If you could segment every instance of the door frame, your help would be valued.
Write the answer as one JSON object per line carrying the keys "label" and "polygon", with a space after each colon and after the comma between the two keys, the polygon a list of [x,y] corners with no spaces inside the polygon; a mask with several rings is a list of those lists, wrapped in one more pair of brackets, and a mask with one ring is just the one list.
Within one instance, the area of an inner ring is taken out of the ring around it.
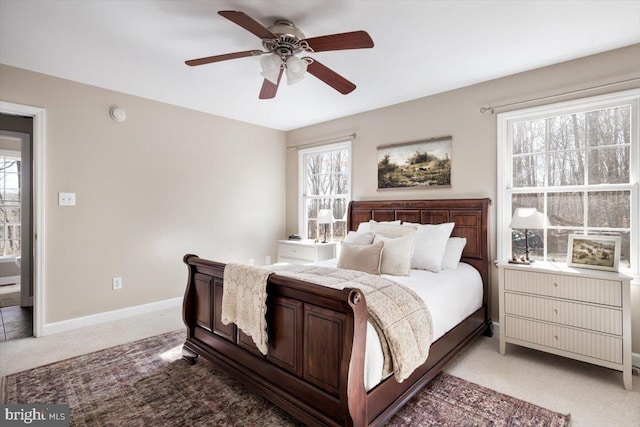
{"label": "door frame", "polygon": [[44,221],[45,215],[44,196],[45,192],[44,169],[45,129],[45,109],[31,106],[0,101],[0,113],[33,117],[33,148],[32,152],[33,162],[33,198],[32,202],[33,216],[33,284],[34,288],[33,323],[33,333],[34,337],[42,336],[45,314],[45,278],[44,269],[45,265],[44,256],[45,238]]}

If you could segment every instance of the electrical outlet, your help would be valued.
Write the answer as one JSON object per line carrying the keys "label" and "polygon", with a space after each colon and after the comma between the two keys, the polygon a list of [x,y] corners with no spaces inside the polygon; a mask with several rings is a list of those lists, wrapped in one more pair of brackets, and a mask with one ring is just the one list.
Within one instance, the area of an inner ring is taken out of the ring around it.
{"label": "electrical outlet", "polygon": [[271,256],[269,255],[267,255],[265,259],[265,265],[271,265]]}
{"label": "electrical outlet", "polygon": [[114,277],[112,280],[112,286],[113,290],[117,290],[122,289],[122,278],[120,277]]}
{"label": "electrical outlet", "polygon": [[74,193],[66,193],[60,192],[59,195],[59,206],[75,206],[76,204],[76,194]]}

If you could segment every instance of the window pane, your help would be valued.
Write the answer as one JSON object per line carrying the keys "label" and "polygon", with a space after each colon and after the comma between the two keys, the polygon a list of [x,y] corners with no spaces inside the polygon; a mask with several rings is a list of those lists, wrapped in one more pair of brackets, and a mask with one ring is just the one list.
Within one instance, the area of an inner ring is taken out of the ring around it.
{"label": "window pane", "polygon": [[546,127],[545,120],[534,120],[515,123],[512,128],[513,132],[513,154],[519,154],[540,152],[545,149],[545,131]]}
{"label": "window pane", "polygon": [[21,244],[20,240],[10,240],[6,242],[6,255],[19,255],[21,251]]}
{"label": "window pane", "polygon": [[544,185],[544,154],[534,155],[516,156],[513,160],[513,185],[515,188],[530,187],[539,187]]}
{"label": "window pane", "polygon": [[548,186],[579,185],[584,184],[584,151],[561,151],[549,154],[549,167]]}
{"label": "window pane", "polygon": [[529,250],[529,259],[542,260],[544,255],[544,249],[543,230],[528,230],[527,238],[525,235],[525,230],[514,230],[512,232],[512,252],[518,256],[525,255],[526,245],[528,243]]}
{"label": "window pane", "polygon": [[548,247],[547,245],[547,260],[553,262],[567,262],[568,239],[569,234],[575,234],[579,233],[579,230],[566,230],[549,229],[547,232]]}
{"label": "window pane", "polygon": [[543,212],[544,206],[544,193],[526,193],[524,194],[514,194],[512,197],[512,216],[517,208],[527,207],[532,208],[536,208],[539,212]]}
{"label": "window pane", "polygon": [[18,190],[12,190],[6,191],[3,195],[0,189],[0,197],[2,197],[2,199],[0,203],[7,205],[19,205],[21,201],[20,198],[20,191]]}
{"label": "window pane", "polygon": [[631,114],[631,106],[627,105],[618,107],[605,109],[591,112],[588,113],[588,143],[589,147],[593,147],[611,145],[630,144]]}
{"label": "window pane", "polygon": [[307,222],[307,234],[306,238],[309,239],[314,239],[318,238],[318,225],[316,220],[311,220],[310,218]]}
{"label": "window pane", "polygon": [[630,183],[630,146],[624,147],[614,147],[589,150],[589,184],[600,184],[607,183],[611,184],[622,183]]}
{"label": "window pane", "polygon": [[584,210],[584,205],[583,201],[584,193],[580,192],[572,192],[568,193],[548,193],[547,217],[551,226],[583,226]]}
{"label": "window pane", "polygon": [[7,228],[7,238],[10,239],[17,239],[17,240],[21,239],[21,229],[20,225],[8,225]]}
{"label": "window pane", "polygon": [[550,130],[549,151],[570,150],[580,149],[584,148],[585,130],[585,113],[573,114],[553,117],[548,119],[548,127]]}
{"label": "window pane", "polygon": [[588,193],[588,219],[587,226],[592,227],[623,228],[630,228],[630,216],[631,212],[630,195],[630,191],[614,191],[610,192],[592,192]]}

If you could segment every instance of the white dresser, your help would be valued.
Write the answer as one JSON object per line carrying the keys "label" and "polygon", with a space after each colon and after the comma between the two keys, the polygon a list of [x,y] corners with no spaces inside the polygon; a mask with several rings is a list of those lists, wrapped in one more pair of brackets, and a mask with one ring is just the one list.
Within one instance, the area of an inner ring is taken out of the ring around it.
{"label": "white dresser", "polygon": [[321,243],[316,243],[312,240],[279,240],[277,247],[278,262],[299,264],[308,263],[336,258],[336,248],[337,244],[335,242]]}
{"label": "white dresser", "polygon": [[560,263],[537,263],[529,265],[519,265],[499,262],[500,351],[504,356],[507,342],[622,371],[624,386],[628,391],[632,389],[630,288],[630,277],[619,273],[573,268]]}

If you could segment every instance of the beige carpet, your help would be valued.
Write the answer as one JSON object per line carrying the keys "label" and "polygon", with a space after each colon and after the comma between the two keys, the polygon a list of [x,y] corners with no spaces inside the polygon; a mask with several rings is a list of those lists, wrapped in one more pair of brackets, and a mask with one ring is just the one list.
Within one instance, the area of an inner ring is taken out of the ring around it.
{"label": "beige carpet", "polygon": [[[71,425],[119,425],[136,426],[163,425],[292,426],[297,424],[293,419],[222,372],[213,364],[201,358],[196,366],[191,366],[180,359],[184,330],[153,337],[10,375],[2,380],[2,403],[68,403],[71,407]],[[444,373],[435,379],[402,409],[387,425],[393,426],[564,426],[569,424],[570,418]]]}

